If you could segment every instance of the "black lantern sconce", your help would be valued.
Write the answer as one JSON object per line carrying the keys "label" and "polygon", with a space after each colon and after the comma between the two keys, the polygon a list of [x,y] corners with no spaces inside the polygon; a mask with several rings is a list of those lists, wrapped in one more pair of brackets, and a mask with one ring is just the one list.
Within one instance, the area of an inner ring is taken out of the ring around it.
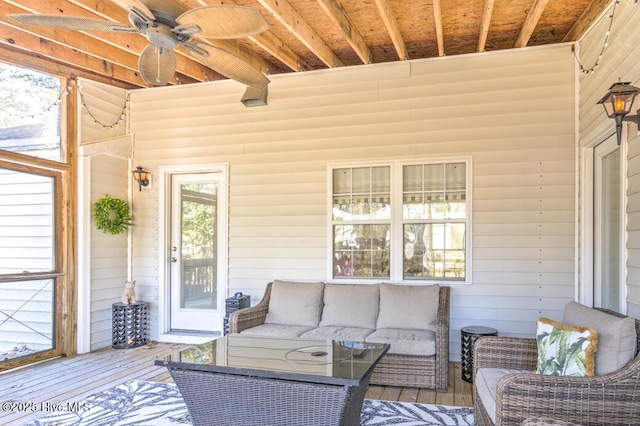
{"label": "black lantern sconce", "polygon": [[635,115],[629,116],[634,100],[640,91],[640,88],[631,85],[630,82],[619,82],[612,84],[607,93],[598,103],[603,105],[609,118],[614,118],[616,123],[616,132],[618,146],[621,142],[622,126],[623,121],[632,122],[640,126],[640,111]]}
{"label": "black lantern sconce", "polygon": [[136,180],[139,185],[139,190],[142,191],[142,186],[146,187],[150,184],[149,177],[150,173],[142,168],[142,167],[137,165],[136,170],[132,171],[133,176],[134,180]]}

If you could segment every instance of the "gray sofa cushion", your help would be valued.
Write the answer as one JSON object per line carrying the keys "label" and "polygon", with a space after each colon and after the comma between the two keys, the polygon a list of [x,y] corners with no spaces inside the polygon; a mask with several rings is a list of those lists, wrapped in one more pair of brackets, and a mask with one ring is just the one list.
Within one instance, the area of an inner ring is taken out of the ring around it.
{"label": "gray sofa cushion", "polygon": [[358,342],[364,342],[366,337],[375,330],[367,328],[350,327],[330,326],[320,326],[320,327],[313,329],[302,334],[300,337],[306,339],[329,340],[344,340]]}
{"label": "gray sofa cushion", "polygon": [[436,320],[439,303],[439,285],[415,286],[395,285],[386,283],[380,285],[380,310],[377,322],[377,329],[389,328],[394,329],[414,329],[435,331]]}
{"label": "gray sofa cushion", "polygon": [[595,358],[595,371],[596,375],[608,374],[619,370],[629,363],[635,356],[636,346],[636,338],[635,321],[633,317],[620,318],[571,301],[565,307],[563,322],[568,325],[591,327],[596,329],[598,336],[598,343]]}
{"label": "gray sofa cushion", "polygon": [[498,381],[507,374],[524,373],[531,373],[530,371],[494,368],[479,368],[473,381],[483,406],[494,423],[496,422],[496,394]]}
{"label": "gray sofa cushion", "polygon": [[378,329],[368,336],[365,341],[371,343],[387,343],[391,345],[388,353],[392,354],[405,355],[430,356],[436,354],[435,339],[435,332],[425,330],[403,329]]}
{"label": "gray sofa cushion", "polygon": [[265,323],[301,326],[310,326],[314,327],[318,326],[321,312],[324,283],[320,282],[308,283],[281,281],[275,280],[272,285],[268,312],[266,316]]}
{"label": "gray sofa cushion", "polygon": [[379,307],[379,285],[345,284],[326,284],[324,290],[324,305],[319,326],[336,326],[375,329]]}
{"label": "gray sofa cushion", "polygon": [[263,336],[286,338],[297,338],[307,331],[314,329],[312,326],[299,326],[280,324],[266,324],[266,323],[248,329],[241,332],[240,334],[248,335]]}

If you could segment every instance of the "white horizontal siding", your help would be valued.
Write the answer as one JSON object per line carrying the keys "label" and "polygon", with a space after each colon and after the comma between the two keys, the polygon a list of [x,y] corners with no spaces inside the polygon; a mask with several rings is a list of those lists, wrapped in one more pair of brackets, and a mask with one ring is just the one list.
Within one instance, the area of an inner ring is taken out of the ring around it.
{"label": "white horizontal siding", "polygon": [[[112,304],[120,301],[128,271],[128,243],[127,234],[112,235],[96,229],[92,220],[90,234],[91,232],[90,290],[91,330],[90,341],[91,351],[111,345]],[[91,205],[107,194],[112,197],[127,200],[130,174],[127,159],[106,155],[97,154],[90,157],[91,183]]]}
{"label": "white horizontal siding", "polygon": [[[574,137],[574,59],[569,45],[498,52],[272,76],[267,107],[245,108],[239,101],[244,87],[229,81],[176,87],[138,90],[131,93],[131,130],[135,135],[135,161],[156,172],[160,166],[228,163],[230,172],[229,217],[229,294],[240,291],[251,295],[254,303],[259,300],[267,282],[274,279],[327,280],[327,167],[328,163],[462,156],[473,157],[473,285],[453,285],[451,344],[452,359],[459,358],[459,327],[472,324],[494,325],[504,335],[532,335],[535,320],[540,314],[559,319],[562,306],[573,297],[575,164]],[[148,292],[159,291],[157,251],[146,249],[158,245],[158,192],[154,189],[134,194],[135,212],[146,220],[134,229],[134,276]]]}
{"label": "white horizontal siding", "polygon": [[80,143],[87,143],[122,136],[127,133],[126,120],[124,116],[120,121],[118,120],[126,106],[127,98],[127,92],[120,88],[80,78],[78,81],[78,95],[80,99]]}

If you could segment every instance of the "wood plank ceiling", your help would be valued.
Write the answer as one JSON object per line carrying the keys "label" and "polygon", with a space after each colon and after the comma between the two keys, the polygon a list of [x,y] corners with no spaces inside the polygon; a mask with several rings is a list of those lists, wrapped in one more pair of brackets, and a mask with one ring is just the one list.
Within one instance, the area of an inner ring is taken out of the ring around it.
{"label": "wood plank ceiling", "polygon": [[[217,4],[234,4],[258,8],[272,27],[268,31],[240,40],[209,40],[213,44],[235,54],[267,74],[302,72],[309,70],[499,50],[574,41],[578,39],[612,0],[241,0],[165,0],[180,3],[188,9]],[[90,78],[125,88],[146,87],[137,70],[138,55],[149,43],[142,34],[96,32],[90,33],[22,25],[6,15],[18,13],[39,13],[105,19],[129,24],[127,11],[108,0],[0,0],[0,60],[26,65],[34,65],[53,72]],[[176,77],[169,84],[185,84],[225,78],[195,60],[179,46]]]}

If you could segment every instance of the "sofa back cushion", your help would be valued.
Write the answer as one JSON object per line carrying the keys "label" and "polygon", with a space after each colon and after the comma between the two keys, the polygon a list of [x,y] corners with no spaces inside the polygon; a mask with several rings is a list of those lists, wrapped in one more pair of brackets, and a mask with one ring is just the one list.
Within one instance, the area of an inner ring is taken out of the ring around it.
{"label": "sofa back cushion", "polygon": [[321,311],[324,283],[320,282],[309,283],[282,281],[277,280],[273,282],[270,295],[269,308],[264,323],[304,326],[318,326]]}
{"label": "sofa back cushion", "polygon": [[386,328],[409,329],[427,330],[436,331],[436,326],[437,312],[439,304],[439,285],[415,286],[396,285],[384,283],[380,285],[380,311],[378,316],[377,325],[378,329]]}
{"label": "sofa back cushion", "polygon": [[598,335],[598,345],[595,357],[595,370],[597,376],[614,372],[622,368],[634,358],[636,349],[636,339],[635,320],[631,317],[620,318],[588,307],[572,301],[567,304],[565,308],[563,322],[566,324],[594,328]]}
{"label": "sofa back cushion", "polygon": [[375,329],[379,308],[379,285],[355,284],[326,284],[324,290],[324,304],[320,326],[333,326],[354,327],[371,329]]}

